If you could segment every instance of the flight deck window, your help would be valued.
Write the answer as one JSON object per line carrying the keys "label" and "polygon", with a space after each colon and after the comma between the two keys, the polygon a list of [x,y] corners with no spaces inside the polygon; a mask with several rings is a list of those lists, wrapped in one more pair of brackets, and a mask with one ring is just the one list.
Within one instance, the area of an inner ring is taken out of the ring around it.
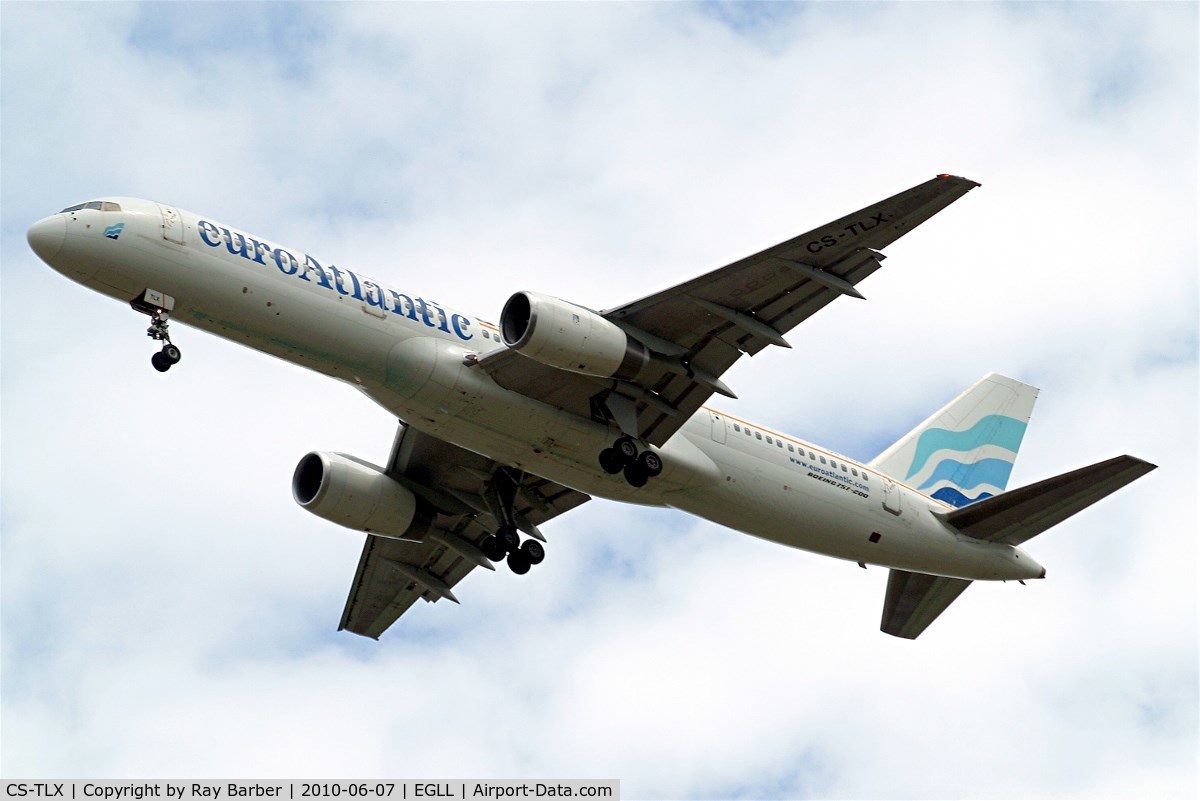
{"label": "flight deck window", "polygon": [[107,201],[102,202],[101,211],[113,211],[117,212],[121,211],[121,207],[118,203]]}
{"label": "flight deck window", "polygon": [[78,204],[63,209],[60,213],[64,213],[73,212],[84,208],[87,204]]}
{"label": "flight deck window", "polygon": [[93,201],[85,204],[84,207],[85,209],[100,210],[103,204],[99,201]]}

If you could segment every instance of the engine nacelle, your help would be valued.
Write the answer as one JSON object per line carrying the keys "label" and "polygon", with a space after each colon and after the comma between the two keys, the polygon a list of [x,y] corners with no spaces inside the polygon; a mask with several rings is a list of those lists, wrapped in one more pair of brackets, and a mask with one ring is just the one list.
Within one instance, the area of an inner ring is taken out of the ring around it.
{"label": "engine nacelle", "polygon": [[649,362],[649,351],[642,343],[629,336],[624,330],[593,311],[552,297],[531,292],[517,292],[507,301],[501,314],[500,327],[504,342],[509,347],[536,361],[571,372],[603,377],[633,378]]}
{"label": "engine nacelle", "polygon": [[378,468],[355,458],[340,453],[312,452],[302,458],[295,469],[292,481],[293,496],[298,504],[319,517],[349,528],[391,538],[404,538],[417,516],[417,499],[412,492],[389,477]]}

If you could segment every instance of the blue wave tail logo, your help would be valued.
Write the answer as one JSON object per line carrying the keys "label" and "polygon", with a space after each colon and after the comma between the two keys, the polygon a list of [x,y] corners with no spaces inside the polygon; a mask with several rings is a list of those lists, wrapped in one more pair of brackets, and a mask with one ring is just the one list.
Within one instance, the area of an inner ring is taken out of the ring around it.
{"label": "blue wave tail logo", "polygon": [[[907,479],[920,481],[919,490],[929,492],[930,496],[956,507],[960,507],[992,496],[1006,487],[1018,449],[1026,429],[1026,423],[1002,414],[991,414],[982,418],[967,429],[957,431],[947,428],[930,428],[920,435],[907,475]],[[934,454],[941,454],[936,461],[931,461]]]}
{"label": "blue wave tail logo", "polygon": [[117,241],[125,226],[124,221],[107,227],[104,232],[104,236]]}

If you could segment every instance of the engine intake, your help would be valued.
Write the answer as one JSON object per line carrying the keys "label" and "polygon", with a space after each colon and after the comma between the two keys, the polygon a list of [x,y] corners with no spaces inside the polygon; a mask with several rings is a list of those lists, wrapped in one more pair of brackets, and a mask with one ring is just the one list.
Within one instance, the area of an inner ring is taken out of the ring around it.
{"label": "engine intake", "polygon": [[650,360],[649,350],[619,327],[595,312],[559,299],[532,292],[517,292],[507,301],[501,314],[500,327],[503,339],[507,346],[536,361],[567,371],[595,376],[633,379]]}
{"label": "engine intake", "polygon": [[380,468],[363,461],[341,453],[311,452],[302,458],[295,469],[292,481],[293,497],[299,505],[319,517],[349,528],[391,538],[405,539],[418,517],[418,500],[412,492],[386,475]]}

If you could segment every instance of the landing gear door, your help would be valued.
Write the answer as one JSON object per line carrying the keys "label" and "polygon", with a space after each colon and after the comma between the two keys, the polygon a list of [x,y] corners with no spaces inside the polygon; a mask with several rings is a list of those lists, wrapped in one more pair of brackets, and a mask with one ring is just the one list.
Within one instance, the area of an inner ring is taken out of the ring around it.
{"label": "landing gear door", "polygon": [[163,239],[180,245],[184,244],[184,228],[181,216],[177,210],[166,205],[158,204],[162,215],[162,225]]}
{"label": "landing gear door", "polygon": [[723,417],[717,414],[710,412],[711,424],[711,436],[714,442],[721,443],[725,443],[727,434],[726,423]]}

